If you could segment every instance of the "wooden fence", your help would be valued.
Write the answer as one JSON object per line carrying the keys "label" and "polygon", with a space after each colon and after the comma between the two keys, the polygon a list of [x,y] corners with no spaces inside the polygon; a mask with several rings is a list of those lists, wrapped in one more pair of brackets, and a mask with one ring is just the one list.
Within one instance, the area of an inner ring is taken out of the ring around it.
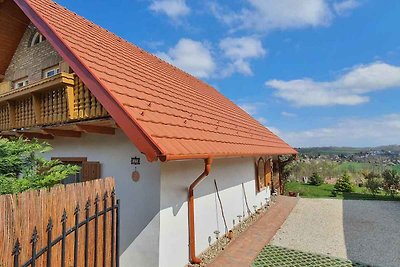
{"label": "wooden fence", "polygon": [[111,177],[82,183],[58,186],[48,190],[29,191],[16,195],[0,195],[0,267],[23,266],[118,266],[118,256],[119,201],[116,200],[114,190],[114,181]]}

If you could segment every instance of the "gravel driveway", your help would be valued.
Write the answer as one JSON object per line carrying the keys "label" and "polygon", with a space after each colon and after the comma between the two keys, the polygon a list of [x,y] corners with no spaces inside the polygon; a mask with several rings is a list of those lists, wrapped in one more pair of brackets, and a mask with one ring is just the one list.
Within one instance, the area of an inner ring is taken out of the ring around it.
{"label": "gravel driveway", "polygon": [[298,203],[284,224],[274,237],[270,244],[313,253],[324,254],[382,267],[400,267],[400,202],[355,200],[308,199],[300,199]]}

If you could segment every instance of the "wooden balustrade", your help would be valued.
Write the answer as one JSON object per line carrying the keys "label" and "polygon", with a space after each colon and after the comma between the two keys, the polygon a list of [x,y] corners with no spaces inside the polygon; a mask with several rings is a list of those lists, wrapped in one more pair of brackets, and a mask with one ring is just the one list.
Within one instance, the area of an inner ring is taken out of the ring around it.
{"label": "wooden balustrade", "polygon": [[103,107],[94,96],[77,76],[75,76],[74,93],[73,91],[74,101],[74,109],[73,116],[82,119],[97,117],[104,117],[108,115],[107,111]]}
{"label": "wooden balustrade", "polygon": [[38,126],[43,126],[59,124],[76,121],[105,117],[109,116],[107,112],[94,96],[78,77],[75,74],[61,73],[57,75],[20,89],[11,91],[4,94],[0,95],[0,131]]}

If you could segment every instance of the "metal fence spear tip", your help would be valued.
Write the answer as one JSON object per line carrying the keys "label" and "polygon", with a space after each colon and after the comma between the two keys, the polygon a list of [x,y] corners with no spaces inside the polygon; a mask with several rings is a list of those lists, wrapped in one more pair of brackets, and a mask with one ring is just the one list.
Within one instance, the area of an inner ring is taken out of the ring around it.
{"label": "metal fence spear tip", "polygon": [[47,232],[51,230],[52,230],[53,226],[52,218],[50,216],[46,229]]}
{"label": "metal fence spear tip", "polygon": [[15,243],[13,251],[12,250],[12,255],[15,256],[20,254],[21,249],[19,239],[17,239]]}
{"label": "metal fence spear tip", "polygon": [[78,203],[74,211],[74,215],[77,215],[80,211],[80,207],[79,203]]}
{"label": "metal fence spear tip", "polygon": [[99,196],[97,193],[95,199],[94,203],[96,206],[99,201]]}
{"label": "metal fence spear tip", "polygon": [[65,209],[64,208],[64,213],[63,211],[61,222],[66,222],[68,215],[67,217],[67,213]]}
{"label": "metal fence spear tip", "polygon": [[38,234],[36,226],[35,226],[32,234],[31,241],[29,242],[33,243],[36,243],[38,239]]}
{"label": "metal fence spear tip", "polygon": [[90,199],[88,199],[85,205],[85,210],[89,210],[91,206],[90,201]]}

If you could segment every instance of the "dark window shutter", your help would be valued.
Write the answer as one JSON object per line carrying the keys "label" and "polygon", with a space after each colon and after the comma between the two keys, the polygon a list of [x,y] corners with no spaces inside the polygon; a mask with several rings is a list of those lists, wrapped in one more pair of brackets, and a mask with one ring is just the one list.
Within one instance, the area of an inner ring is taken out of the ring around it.
{"label": "dark window shutter", "polygon": [[83,162],[82,165],[82,182],[93,180],[101,178],[101,166],[99,162]]}

